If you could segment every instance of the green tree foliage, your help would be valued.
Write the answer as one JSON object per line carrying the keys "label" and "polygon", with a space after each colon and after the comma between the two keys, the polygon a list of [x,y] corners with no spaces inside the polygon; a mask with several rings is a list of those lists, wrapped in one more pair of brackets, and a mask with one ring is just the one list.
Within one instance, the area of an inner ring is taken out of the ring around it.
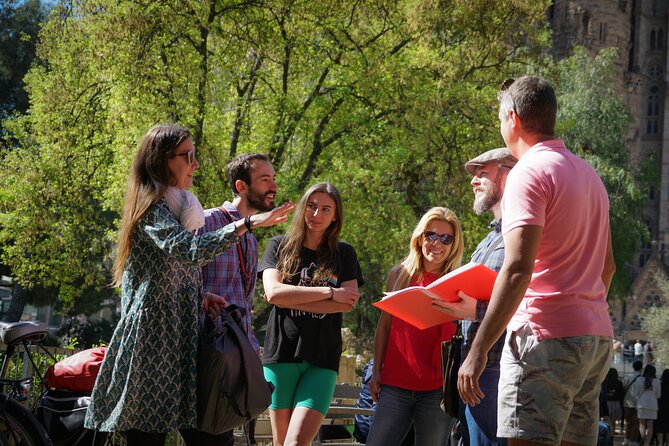
{"label": "green tree foliage", "polygon": [[[544,14],[549,1],[425,0],[298,1],[278,0],[71,0],[58,3],[41,33],[37,64],[25,78],[32,105],[25,115],[5,122],[21,144],[17,150],[1,153],[4,174],[0,177],[0,242],[3,258],[24,286],[54,288],[70,307],[108,296],[108,273],[128,169],[141,135],[156,122],[177,121],[192,129],[201,167],[196,175],[196,192],[205,206],[217,205],[230,196],[222,168],[231,157],[247,151],[268,152],[277,171],[283,199],[298,199],[305,187],[323,179],[333,182],[344,194],[346,218],[343,238],[357,248],[367,282],[362,303],[346,320],[357,329],[372,331],[378,312],[370,306],[383,289],[387,270],[406,255],[410,233],[420,214],[433,205],[451,206],[462,219],[469,253],[484,234],[487,217],[475,217],[471,211],[472,194],[463,165],[467,159],[503,143],[498,130],[496,92],[503,78],[548,64],[537,55],[550,44]],[[635,208],[635,186],[628,175],[621,176],[623,146],[616,142],[619,121],[611,122],[608,115],[612,91],[600,88],[590,98],[603,108],[588,110],[585,91],[589,85],[604,86],[586,65],[566,61],[549,73],[558,80],[564,132],[573,147],[589,147],[588,156],[609,178],[606,186],[624,191],[611,202],[629,216]],[[264,237],[282,231],[281,227],[258,235]]]}
{"label": "green tree foliage", "polygon": [[[643,314],[641,325],[642,330],[646,332],[653,343],[653,354],[657,362],[664,365],[666,367],[669,363],[669,308],[664,301],[664,306],[659,306],[648,308]],[[669,280],[665,273],[657,273],[653,279],[660,289],[663,296],[669,296]]]}
{"label": "green tree foliage", "polygon": [[23,86],[23,77],[28,70],[34,58],[37,36],[41,22],[46,18],[45,8],[40,0],[28,0],[20,2],[15,0],[0,0],[0,121],[14,112],[25,112],[28,107],[28,98]]}
{"label": "green tree foliage", "polygon": [[642,328],[648,335],[653,345],[653,354],[657,362],[664,365],[669,364],[669,342],[666,341],[669,339],[669,308],[665,307],[655,307],[648,309],[644,316],[645,318],[642,322]]}

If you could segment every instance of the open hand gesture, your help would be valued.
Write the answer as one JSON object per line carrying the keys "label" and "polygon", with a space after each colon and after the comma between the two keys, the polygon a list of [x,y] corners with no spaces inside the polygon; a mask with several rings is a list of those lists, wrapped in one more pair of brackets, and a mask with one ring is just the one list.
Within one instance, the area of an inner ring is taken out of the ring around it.
{"label": "open hand gesture", "polygon": [[263,227],[268,227],[285,222],[289,213],[295,209],[295,204],[291,201],[289,201],[267,212],[251,216],[251,220],[252,228]]}

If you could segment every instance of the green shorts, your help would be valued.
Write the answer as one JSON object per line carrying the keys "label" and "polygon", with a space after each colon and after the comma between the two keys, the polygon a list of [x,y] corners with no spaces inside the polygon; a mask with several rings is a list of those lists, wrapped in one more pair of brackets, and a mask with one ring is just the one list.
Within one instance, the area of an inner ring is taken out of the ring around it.
{"label": "green shorts", "polygon": [[528,325],[517,331],[508,331],[501,359],[498,401],[498,437],[520,439],[551,444],[558,444],[563,441],[584,444],[596,444],[598,435],[600,385],[608,371],[612,353],[612,338],[597,336],[579,336],[538,340]]}
{"label": "green shorts", "polygon": [[327,369],[314,366],[306,362],[299,363],[273,363],[264,365],[264,373],[265,379],[273,384],[275,388],[269,408],[274,410],[281,409],[292,409],[299,406],[313,409],[326,415],[333,396],[336,383],[337,372]]}

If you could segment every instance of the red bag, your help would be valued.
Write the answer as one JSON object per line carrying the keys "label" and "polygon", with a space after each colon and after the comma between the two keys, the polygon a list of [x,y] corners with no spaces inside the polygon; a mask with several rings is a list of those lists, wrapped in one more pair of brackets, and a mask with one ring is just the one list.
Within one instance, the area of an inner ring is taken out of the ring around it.
{"label": "red bag", "polygon": [[79,352],[49,367],[44,377],[48,386],[52,388],[88,393],[92,392],[99,369],[104,358],[107,347],[98,347]]}

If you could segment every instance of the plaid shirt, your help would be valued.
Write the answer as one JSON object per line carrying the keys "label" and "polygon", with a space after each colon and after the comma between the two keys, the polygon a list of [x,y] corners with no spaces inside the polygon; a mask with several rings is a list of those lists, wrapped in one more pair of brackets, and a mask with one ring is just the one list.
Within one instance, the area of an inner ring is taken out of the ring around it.
{"label": "plaid shirt", "polygon": [[[462,329],[464,340],[462,346],[462,360],[464,360],[469,351],[472,342],[480,326],[480,323],[485,315],[488,307],[488,302],[478,301],[476,307],[476,321],[462,321]],[[489,226],[493,228],[489,233],[478,245],[471,258],[472,262],[481,263],[490,246],[501,236],[501,219],[499,222],[492,221]],[[484,265],[494,271],[499,272],[502,266],[504,259],[504,243],[500,243],[492,252],[485,261]],[[487,367],[499,365],[505,336],[503,334],[489,351],[488,356]]]}
{"label": "plaid shirt", "polygon": [[[259,353],[259,344],[251,327],[254,292],[257,277],[258,247],[257,241],[251,233],[247,231],[240,239],[240,243],[244,256],[246,269],[249,281],[249,288],[245,292],[238,248],[236,246],[220,254],[212,261],[202,268],[203,287],[205,292],[211,292],[225,298],[228,302],[246,310],[242,320],[242,326],[246,333],[251,344],[255,350]],[[219,229],[230,223],[225,214],[218,208],[205,210],[205,225],[203,229],[205,233]],[[223,205],[234,222],[242,218],[235,206],[226,201]]]}

